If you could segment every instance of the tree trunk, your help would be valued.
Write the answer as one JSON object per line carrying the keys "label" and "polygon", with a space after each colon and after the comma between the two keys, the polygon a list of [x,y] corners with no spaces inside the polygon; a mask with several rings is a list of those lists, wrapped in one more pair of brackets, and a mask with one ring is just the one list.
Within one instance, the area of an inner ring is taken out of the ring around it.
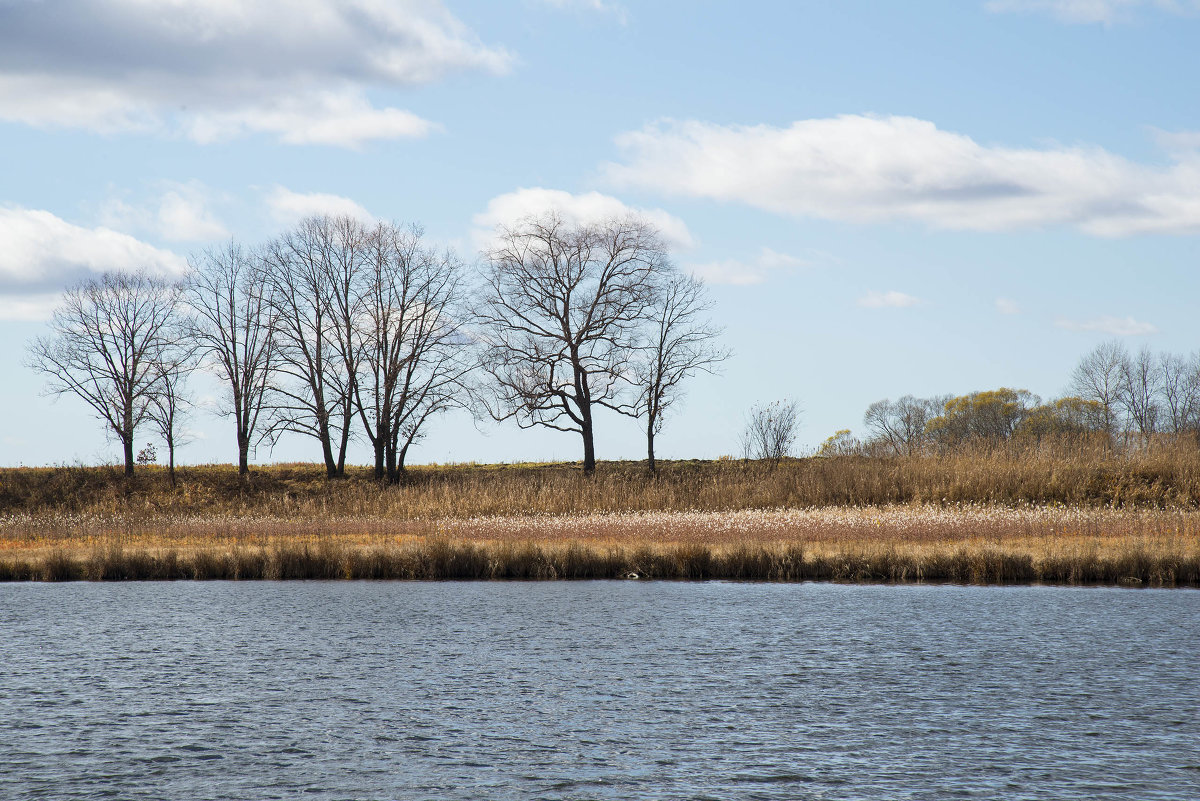
{"label": "tree trunk", "polygon": [[333,478],[337,476],[337,466],[334,459],[328,425],[326,421],[322,421],[319,425],[320,440],[323,458],[327,473],[327,478]]}
{"label": "tree trunk", "polygon": [[121,436],[122,440],[124,457],[124,475],[127,477],[134,475],[134,453],[133,432],[131,430]]}
{"label": "tree trunk", "polygon": [[344,477],[345,473],[345,464],[351,425],[353,421],[350,415],[347,414],[343,416],[343,423],[341,431],[336,472],[337,477]]}
{"label": "tree trunk", "polygon": [[168,450],[168,456],[169,462],[168,467],[169,481],[172,488],[176,488],[175,459],[175,446],[173,437],[167,440]]}
{"label": "tree trunk", "polygon": [[238,469],[239,479],[244,480],[248,475],[248,453],[249,443],[248,438],[243,431],[239,431],[237,438],[238,442]]}
{"label": "tree trunk", "polygon": [[647,427],[647,442],[648,464],[648,470],[651,474],[656,473],[656,465],[654,445],[655,436],[654,431],[654,421],[650,420]]}
{"label": "tree trunk", "polygon": [[596,466],[593,433],[593,429],[590,418],[588,417],[581,428],[581,434],[583,439],[584,449],[583,471],[585,475],[590,476],[594,475]]}
{"label": "tree trunk", "polygon": [[383,480],[388,474],[386,463],[386,439],[380,432],[376,437],[373,444],[374,448],[374,478],[378,481]]}

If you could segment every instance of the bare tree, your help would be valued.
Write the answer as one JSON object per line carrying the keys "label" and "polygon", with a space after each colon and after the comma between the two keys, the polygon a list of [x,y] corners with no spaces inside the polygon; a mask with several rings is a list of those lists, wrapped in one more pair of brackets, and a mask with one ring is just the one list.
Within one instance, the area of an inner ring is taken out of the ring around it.
{"label": "bare tree", "polygon": [[1175,354],[1166,353],[1161,356],[1159,366],[1165,422],[1170,432],[1177,435],[1200,430],[1200,353],[1195,353],[1186,358]]}
{"label": "bare tree", "polygon": [[744,458],[765,460],[776,463],[789,456],[797,435],[800,411],[798,402],[794,400],[780,400],[765,404],[756,404],[747,415],[745,426],[740,436],[740,441]]}
{"label": "bare tree", "polygon": [[1113,340],[1099,345],[1081,359],[1073,372],[1070,385],[1071,394],[1088,401],[1095,401],[1101,405],[1105,430],[1111,437],[1122,427],[1119,417],[1122,380],[1124,366],[1129,360],[1127,351],[1119,341]]}
{"label": "bare tree", "polygon": [[393,225],[378,224],[366,239],[366,280],[358,303],[357,338],[361,346],[355,390],[356,408],[374,452],[376,478],[397,482],[409,447],[422,435],[425,423],[434,416],[463,403],[463,381],[471,366],[460,326],[462,264],[452,253],[438,254],[423,245],[420,228],[401,229]]}
{"label": "bare tree", "polygon": [[179,347],[176,355],[166,357],[161,364],[161,372],[147,412],[147,417],[154,425],[167,447],[168,453],[168,475],[171,486],[176,487],[175,457],[177,448],[187,444],[191,441],[181,423],[192,407],[192,402],[185,388],[187,378],[194,366],[194,351]]}
{"label": "bare tree", "polygon": [[1136,356],[1124,360],[1121,367],[1121,378],[1117,397],[1129,420],[1138,430],[1144,444],[1149,443],[1151,437],[1158,428],[1160,384],[1160,365],[1148,347],[1143,347]]}
{"label": "bare tree", "polygon": [[275,313],[270,294],[271,282],[264,280],[255,256],[247,253],[232,240],[227,246],[207,251],[192,262],[192,271],[185,285],[186,297],[191,313],[188,332],[201,357],[212,364],[229,389],[229,404],[220,411],[232,415],[235,419],[239,477],[247,477],[250,448],[264,435],[258,424],[268,408],[276,357]]}
{"label": "bare tree", "polygon": [[895,455],[915,455],[923,449],[928,441],[927,428],[929,422],[943,413],[946,402],[950,400],[949,396],[930,398],[917,398],[911,395],[906,395],[893,402],[886,399],[870,404],[864,415],[864,423],[877,441],[884,443]]}
{"label": "bare tree", "polygon": [[682,382],[697,372],[714,372],[731,353],[715,344],[723,330],[714,326],[705,316],[711,308],[702,282],[690,276],[674,273],[664,278],[648,311],[646,338],[633,365],[634,383],[638,390],[636,409],[639,416],[645,420],[648,468],[651,473],[656,471],[655,438],[664,425],[666,413],[683,397]]}
{"label": "bare tree", "polygon": [[523,428],[537,426],[577,433],[582,437],[584,472],[595,471],[594,415],[598,406],[626,414],[635,414],[634,401],[626,396],[626,369],[637,345],[636,338],[653,298],[653,279],[670,268],[667,253],[657,230],[646,221],[631,216],[597,224],[570,224],[555,214],[524,220],[514,228],[501,228],[497,246],[489,253],[477,318],[485,348],[484,365],[493,380],[494,396],[486,406],[496,420],[512,419]]}
{"label": "bare tree", "polygon": [[49,376],[48,392],[54,395],[73,394],[85,401],[123,445],[125,475],[134,474],[134,438],[137,427],[144,421],[159,388],[164,357],[176,345],[174,319],[178,297],[177,287],[146,273],[111,273],[82,282],[66,291],[62,305],[53,314],[50,334],[34,340],[29,346],[29,366]]}
{"label": "bare tree", "polygon": [[291,231],[271,242],[264,251],[264,279],[269,283],[277,334],[277,372],[280,377],[270,433],[275,438],[284,430],[317,438],[328,477],[343,475],[354,410],[353,402],[357,352],[353,337],[354,321],[359,312],[352,302],[354,277],[363,253],[361,224],[351,218],[307,217]]}

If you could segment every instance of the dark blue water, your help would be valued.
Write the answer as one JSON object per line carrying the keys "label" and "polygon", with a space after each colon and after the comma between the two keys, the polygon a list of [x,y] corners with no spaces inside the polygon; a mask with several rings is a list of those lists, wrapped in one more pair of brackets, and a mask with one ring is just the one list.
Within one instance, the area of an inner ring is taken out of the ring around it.
{"label": "dark blue water", "polygon": [[669,798],[808,799],[1200,799],[1200,592],[1093,589],[592,582],[588,583],[209,583],[0,585],[0,799],[362,799]]}

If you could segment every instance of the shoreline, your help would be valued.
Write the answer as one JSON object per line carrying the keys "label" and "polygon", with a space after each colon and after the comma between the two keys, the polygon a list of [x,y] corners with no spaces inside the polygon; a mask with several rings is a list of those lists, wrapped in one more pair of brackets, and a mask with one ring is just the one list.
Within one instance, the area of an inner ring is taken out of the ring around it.
{"label": "shoreline", "polygon": [[0,581],[255,580],[510,580],[521,581],[619,579],[872,583],[1031,584],[1073,586],[1200,587],[1200,538],[1189,534],[1110,535],[1070,534],[906,541],[893,538],[699,542],[577,539],[551,540],[364,536],[229,537],[170,539],[130,536],[94,538],[90,540],[44,539],[5,543],[0,549]]}

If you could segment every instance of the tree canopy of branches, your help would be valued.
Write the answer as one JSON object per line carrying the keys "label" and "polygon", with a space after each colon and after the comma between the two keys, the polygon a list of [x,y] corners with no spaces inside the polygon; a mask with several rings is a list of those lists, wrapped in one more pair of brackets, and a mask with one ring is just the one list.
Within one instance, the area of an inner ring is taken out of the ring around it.
{"label": "tree canopy of branches", "polygon": [[361,269],[366,233],[363,224],[350,217],[315,216],[301,221],[295,228],[272,241],[264,250],[263,277],[268,282],[277,335],[277,371],[284,380],[275,385],[279,401],[273,406],[272,437],[284,430],[317,438],[328,477],[343,476],[354,411],[353,402],[359,352],[353,337],[358,310],[353,301],[353,276]]}
{"label": "tree canopy of branches", "polygon": [[53,395],[74,394],[86,402],[122,444],[125,475],[134,474],[134,437],[161,388],[165,367],[176,358],[171,353],[180,345],[173,320],[179,294],[176,286],[145,273],[111,273],[81,283],[67,290],[62,304],[53,314],[50,333],[30,343],[29,366],[49,376],[48,391]]}
{"label": "tree canopy of branches", "polygon": [[1047,437],[1064,438],[1086,437],[1105,432],[1105,415],[1103,405],[1097,401],[1068,396],[1029,409],[1015,430],[1013,435],[1040,440]]}
{"label": "tree canopy of branches", "polygon": [[250,448],[262,434],[259,424],[268,408],[276,357],[275,310],[269,294],[272,283],[264,279],[255,258],[233,241],[226,246],[207,251],[191,262],[191,272],[185,284],[185,296],[191,312],[186,329],[202,358],[212,364],[229,390],[228,405],[220,411],[232,415],[235,421],[239,476],[247,476]]}
{"label": "tree canopy of branches", "polygon": [[1119,342],[1111,341],[1098,346],[1082,358],[1072,373],[1070,390],[1073,395],[1100,404],[1103,414],[1104,430],[1114,436],[1121,427],[1119,406],[1124,367],[1129,355]]}
{"label": "tree canopy of branches", "polygon": [[647,462],[650,473],[656,471],[655,438],[664,425],[666,414],[682,397],[682,384],[690,376],[700,371],[713,372],[730,353],[716,344],[721,332],[705,316],[712,306],[705,297],[704,284],[695,278],[677,273],[670,273],[656,289],[653,301],[647,310],[645,341],[640,345],[633,366],[634,382],[637,390],[636,411],[644,419],[647,441]]}
{"label": "tree canopy of branches", "polygon": [[922,452],[928,441],[927,427],[930,421],[941,414],[949,397],[917,398],[911,395],[906,395],[893,402],[887,399],[870,404],[864,415],[864,423],[872,436],[872,440],[894,455],[910,456]]}
{"label": "tree canopy of branches", "polygon": [[1040,404],[1040,399],[1027,390],[1001,388],[997,390],[977,392],[952,398],[946,402],[942,414],[928,422],[927,431],[934,441],[943,447],[953,447],[969,441],[996,442],[1010,438],[1031,410]]}
{"label": "tree canopy of branches", "polygon": [[1159,385],[1160,381],[1159,362],[1148,348],[1142,348],[1134,357],[1126,356],[1120,363],[1119,380],[1117,398],[1128,420],[1140,435],[1143,443],[1148,443],[1152,435],[1158,430],[1159,408]]}
{"label": "tree canopy of branches", "polygon": [[1200,432],[1200,354],[1195,353],[1188,357],[1167,353],[1160,357],[1159,373],[1164,416],[1163,422],[1172,435]]}
{"label": "tree canopy of branches", "polygon": [[497,245],[487,254],[484,282],[476,317],[484,348],[483,365],[492,378],[494,394],[486,406],[496,420],[514,420],[521,428],[540,426],[581,435],[584,472],[595,472],[595,412],[599,406],[624,414],[636,414],[635,401],[627,398],[627,368],[638,346],[639,331],[654,300],[654,281],[671,268],[659,233],[646,221],[631,217],[595,224],[572,224],[554,214],[527,219],[512,228],[501,228]]}
{"label": "tree canopy of branches", "polygon": [[740,438],[740,442],[744,458],[765,460],[776,463],[790,455],[798,432],[800,410],[797,400],[778,400],[767,404],[756,404],[749,412]]}
{"label": "tree canopy of branches", "polygon": [[168,448],[168,475],[171,486],[176,486],[176,449],[192,441],[181,424],[192,407],[192,402],[186,390],[186,382],[195,365],[195,349],[186,345],[188,341],[181,336],[178,340],[181,344],[174,354],[163,361],[157,390],[152,394],[147,416]]}
{"label": "tree canopy of branches", "polygon": [[356,408],[374,452],[375,476],[397,482],[409,447],[421,436],[426,422],[432,417],[462,403],[465,378],[472,367],[466,338],[462,332],[462,264],[451,252],[437,253],[423,245],[420,228],[404,228],[380,223],[367,235],[365,266],[354,290],[356,328],[353,337],[362,353],[356,360],[360,371],[353,385]]}

